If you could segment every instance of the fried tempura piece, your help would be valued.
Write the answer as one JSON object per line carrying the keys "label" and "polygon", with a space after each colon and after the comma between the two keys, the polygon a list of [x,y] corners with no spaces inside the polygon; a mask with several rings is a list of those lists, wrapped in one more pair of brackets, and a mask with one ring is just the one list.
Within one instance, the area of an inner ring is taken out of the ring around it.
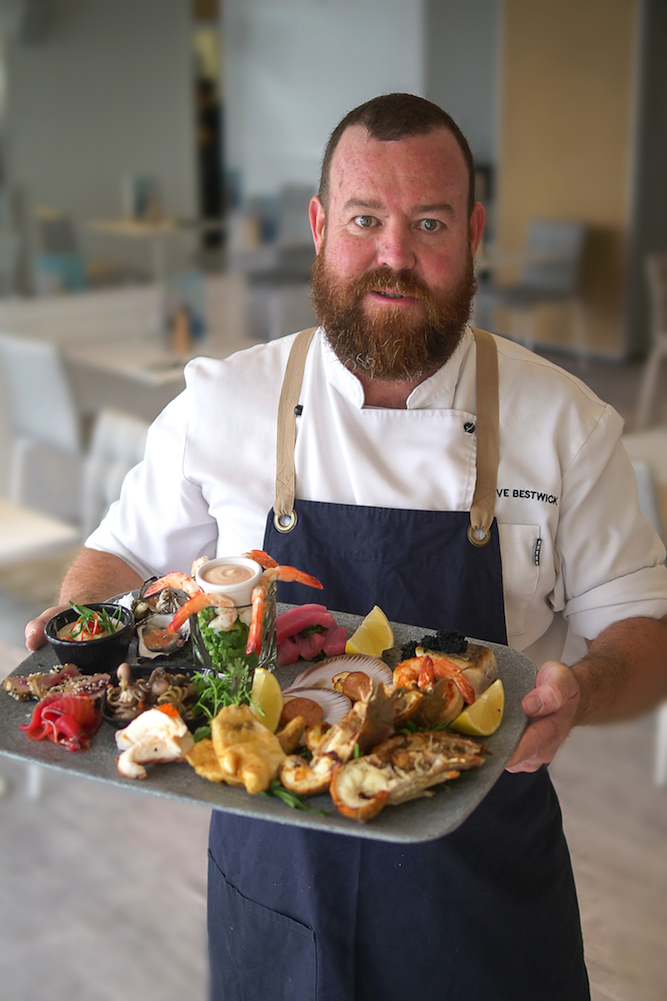
{"label": "fried tempura piece", "polygon": [[267,790],[277,776],[285,754],[276,736],[257,720],[249,706],[232,706],[223,707],[211,723],[212,741],[224,781],[234,786],[244,786],[249,793],[254,794]]}
{"label": "fried tempura piece", "polygon": [[192,766],[197,774],[210,781],[222,783],[224,779],[212,742],[211,738],[204,738],[198,742],[194,746],[185,756],[186,761]]}

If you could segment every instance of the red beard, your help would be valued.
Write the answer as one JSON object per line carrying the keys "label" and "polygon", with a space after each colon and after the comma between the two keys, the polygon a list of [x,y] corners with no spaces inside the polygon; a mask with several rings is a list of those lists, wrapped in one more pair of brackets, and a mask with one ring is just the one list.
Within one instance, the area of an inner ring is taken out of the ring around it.
{"label": "red beard", "polygon": [[[476,285],[472,258],[470,254],[462,278],[453,289],[440,295],[433,294],[411,271],[392,272],[386,269],[375,270],[350,283],[339,282],[331,273],[325,261],[323,246],[313,266],[313,305],[319,324],[324,327],[328,340],[340,361],[351,371],[362,370],[373,378],[386,381],[414,380],[429,375],[446,362],[458,344],[469,318]],[[361,301],[369,290],[387,289],[417,298],[423,305],[423,317],[413,318],[405,310],[379,307],[370,315],[365,312]]]}

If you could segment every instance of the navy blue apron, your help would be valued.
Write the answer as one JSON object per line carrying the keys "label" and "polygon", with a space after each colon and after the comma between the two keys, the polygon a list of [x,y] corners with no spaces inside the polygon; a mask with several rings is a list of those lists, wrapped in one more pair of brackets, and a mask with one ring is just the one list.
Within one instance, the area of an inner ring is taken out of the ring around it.
{"label": "navy blue apron", "polygon": [[[587,1001],[589,996],[575,888],[557,799],[545,768],[533,774],[504,774],[477,810],[451,836],[421,844],[391,844],[248,819],[213,811],[210,834],[208,916],[212,1001],[401,1001],[413,997],[423,1001]],[[283,531],[278,507],[268,515],[264,547],[278,562],[298,566],[326,581],[324,596],[327,606],[363,615],[377,602],[391,619],[435,628],[455,628],[480,639],[506,643],[500,552],[495,520],[470,535],[473,513],[449,512],[424,512],[299,501],[294,502],[289,532]],[[279,601],[312,601],[312,592],[281,584]],[[478,381],[478,457],[481,400]]]}

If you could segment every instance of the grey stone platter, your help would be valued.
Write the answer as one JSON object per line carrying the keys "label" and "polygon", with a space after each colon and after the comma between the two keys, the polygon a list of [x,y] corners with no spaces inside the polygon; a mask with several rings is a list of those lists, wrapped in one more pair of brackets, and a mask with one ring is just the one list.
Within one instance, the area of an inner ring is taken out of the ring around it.
{"label": "grey stone platter", "polygon": [[[0,753],[29,762],[145,793],[194,802],[227,812],[270,821],[381,841],[412,843],[432,840],[452,832],[474,811],[500,777],[525,728],[526,720],[520,706],[522,698],[533,686],[536,672],[535,665],[523,654],[502,645],[473,640],[489,647],[494,651],[505,690],[505,714],[499,730],[484,742],[492,753],[480,769],[465,773],[446,790],[438,791],[432,800],[417,800],[395,807],[388,807],[366,825],[344,818],[335,808],[328,794],[312,797],[309,801],[313,808],[325,811],[324,817],[290,808],[277,799],[263,795],[251,796],[241,789],[215,784],[199,777],[186,762],[149,767],[148,777],[143,780],[124,779],[116,769],[117,750],[112,727],[104,722],[87,752],[72,753],[47,741],[32,741],[19,727],[19,723],[28,723],[35,705],[35,701],[19,703],[0,689]],[[12,673],[19,675],[48,670],[58,662],[51,647],[47,646],[26,658]],[[417,640],[427,632],[424,628],[392,623],[396,644]],[[282,687],[287,687],[306,664],[302,662],[276,671]],[[362,619],[356,616],[334,612],[337,622],[353,631]],[[129,655],[130,663],[137,663],[134,640]],[[186,665],[183,659],[169,659],[173,667]]]}

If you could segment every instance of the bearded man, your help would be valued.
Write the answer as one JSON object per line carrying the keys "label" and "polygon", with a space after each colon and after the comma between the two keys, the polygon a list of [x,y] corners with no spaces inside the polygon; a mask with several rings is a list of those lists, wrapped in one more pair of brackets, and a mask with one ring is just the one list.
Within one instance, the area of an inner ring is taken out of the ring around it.
{"label": "bearded man", "polygon": [[[127,476],[120,500],[91,538],[63,584],[62,599],[95,600],[138,585],[147,576],[188,569],[195,557],[241,553],[258,547],[321,578],[327,606],[364,615],[377,602],[392,620],[456,631],[523,650],[542,667],[522,706],[531,721],[504,775],[473,814],[453,834],[427,843],[395,844],[248,818],[214,810],[210,835],[209,926],[213,999],[358,1001],[498,999],[508,1001],[582,1001],[589,996],[573,880],[557,802],[546,767],[574,724],[605,722],[645,710],[667,694],[664,660],[667,604],[666,550],[640,514],[631,466],[620,444],[621,420],[579,381],[513,343],[466,326],[474,287],[472,261],[484,228],[484,208],[473,200],[473,157],[457,125],[438,107],[416,96],[396,94],[375,98],[351,112],[333,132],[324,157],[320,190],[309,211],[317,255],[312,290],[320,328],[236,354],[224,362],[198,358],[186,369],[187,389],[152,425],[144,461]],[[42,643],[43,617],[26,627],[30,649]],[[310,601],[312,592],[288,584],[282,600]]]}

